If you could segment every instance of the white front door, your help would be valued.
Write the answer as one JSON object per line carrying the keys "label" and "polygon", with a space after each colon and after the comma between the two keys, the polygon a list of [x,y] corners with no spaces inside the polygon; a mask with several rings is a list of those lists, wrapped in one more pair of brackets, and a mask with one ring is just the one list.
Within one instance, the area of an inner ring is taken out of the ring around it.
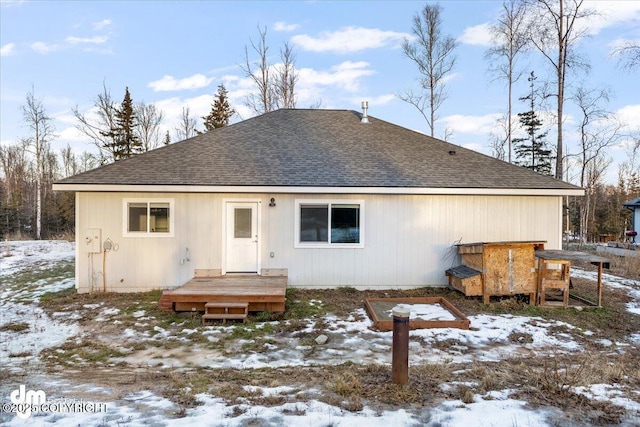
{"label": "white front door", "polygon": [[258,230],[258,202],[226,202],[226,266],[225,271],[231,273],[235,272],[254,273],[258,272],[259,235]]}

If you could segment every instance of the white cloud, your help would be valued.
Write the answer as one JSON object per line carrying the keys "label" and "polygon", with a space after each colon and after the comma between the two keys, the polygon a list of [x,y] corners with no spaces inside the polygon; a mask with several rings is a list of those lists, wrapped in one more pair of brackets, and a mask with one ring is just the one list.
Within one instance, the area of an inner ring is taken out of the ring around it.
{"label": "white cloud", "polygon": [[456,40],[459,42],[465,44],[480,46],[492,46],[492,38],[491,25],[488,23],[484,23],[478,25],[466,28],[461,36]]}
{"label": "white cloud", "polygon": [[73,45],[78,44],[105,44],[108,40],[108,36],[96,36],[89,38],[84,38],[69,36],[64,40],[68,43]]}
{"label": "white cloud", "polygon": [[486,151],[486,147],[478,143],[466,143],[468,144],[463,144],[461,145],[463,148],[478,152],[483,153]]}
{"label": "white cloud", "polygon": [[597,16],[591,17],[581,24],[587,28],[590,34],[598,34],[602,29],[612,27],[618,27],[623,24],[628,24],[635,28],[640,20],[640,2],[636,1],[590,1],[584,3],[583,8],[590,9],[596,12]]}
{"label": "white cloud", "polygon": [[635,105],[627,105],[617,110],[616,114],[625,125],[625,128],[630,131],[640,131],[640,103]]}
{"label": "white cloud", "polygon": [[56,44],[48,44],[44,42],[39,41],[31,44],[31,48],[38,53],[43,54],[47,54],[49,53],[60,49],[60,45]]}
{"label": "white cloud", "polygon": [[64,128],[61,132],[57,132],[57,140],[64,142],[88,142],[89,138],[81,132],[74,126]]}
{"label": "white cloud", "polygon": [[287,23],[283,21],[279,21],[274,24],[274,30],[280,32],[290,32],[295,30],[300,27],[299,26],[298,24],[287,24]]}
{"label": "white cloud", "polygon": [[291,41],[304,50],[315,52],[325,52],[346,53],[355,52],[367,49],[378,48],[389,45],[398,46],[404,38],[411,38],[410,34],[391,31],[385,31],[373,28],[350,27],[341,30],[330,32],[324,32],[317,38],[305,34],[293,36]]}
{"label": "white cloud", "polygon": [[360,87],[359,78],[375,74],[374,70],[369,69],[369,63],[362,61],[357,62],[345,61],[335,66],[331,67],[329,71],[319,71],[309,68],[303,68],[299,70],[299,84],[301,88],[313,86],[324,86],[339,87],[351,92],[358,91]]}
{"label": "white cloud", "polygon": [[438,120],[438,123],[443,123],[445,127],[453,130],[455,134],[461,133],[466,134],[481,134],[488,135],[490,132],[499,130],[499,124],[498,122],[503,115],[499,113],[493,113],[481,116],[459,115],[451,115]]}
{"label": "white cloud", "polygon": [[196,120],[196,129],[203,130],[202,117],[208,114],[210,110],[213,98],[213,94],[206,94],[190,98],[173,97],[160,100],[154,103],[157,108],[162,111],[164,116],[162,134],[164,134],[168,129],[173,142],[176,142],[174,131],[180,124],[182,116],[183,108],[189,108],[189,116]]}
{"label": "white cloud", "polygon": [[[375,106],[381,106],[398,99],[396,95],[394,94],[385,94],[387,95],[382,95],[374,97],[367,97],[363,100],[367,100],[369,104],[370,107]],[[362,101],[362,100],[358,101],[358,102]]]}
{"label": "white cloud", "polygon": [[146,86],[153,88],[153,90],[157,92],[162,91],[174,91],[192,89],[197,89],[207,87],[213,80],[213,78],[209,78],[201,74],[197,74],[183,79],[177,80],[172,76],[166,74],[162,79],[151,82]]}
{"label": "white cloud", "polygon": [[14,54],[16,46],[15,43],[7,43],[0,48],[0,56],[9,56]]}
{"label": "white cloud", "polygon": [[103,19],[103,20],[95,22],[92,25],[94,30],[101,30],[111,25],[111,23],[112,23],[110,19]]}

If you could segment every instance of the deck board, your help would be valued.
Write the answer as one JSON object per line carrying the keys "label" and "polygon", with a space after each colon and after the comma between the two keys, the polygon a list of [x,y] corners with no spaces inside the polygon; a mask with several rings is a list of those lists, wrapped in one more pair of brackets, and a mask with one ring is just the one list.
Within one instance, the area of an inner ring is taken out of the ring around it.
{"label": "deck board", "polygon": [[209,302],[228,302],[249,303],[249,311],[267,311],[280,312],[284,310],[287,281],[287,277],[253,276],[229,276],[215,277],[195,277],[183,285],[173,290],[164,291],[160,303],[162,307],[179,311],[204,311],[204,305]]}

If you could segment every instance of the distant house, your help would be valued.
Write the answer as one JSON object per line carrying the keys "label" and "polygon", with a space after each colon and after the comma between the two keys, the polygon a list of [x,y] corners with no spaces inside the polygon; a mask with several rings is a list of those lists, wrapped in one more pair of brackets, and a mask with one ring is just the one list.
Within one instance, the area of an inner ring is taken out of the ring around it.
{"label": "distant house", "polygon": [[632,211],[632,221],[630,230],[633,230],[640,233],[640,197],[632,200],[623,205]]}
{"label": "distant house", "polygon": [[372,117],[363,121],[360,112],[344,110],[288,110],[271,112],[57,182],[54,190],[76,192],[76,285],[81,293],[97,288],[121,292],[177,287],[192,278],[197,269],[224,275],[235,273],[266,275],[287,271],[289,286],[310,287],[404,288],[447,284],[445,270],[457,264],[455,242],[546,240],[548,249],[561,249],[563,196],[584,194],[578,187]]}

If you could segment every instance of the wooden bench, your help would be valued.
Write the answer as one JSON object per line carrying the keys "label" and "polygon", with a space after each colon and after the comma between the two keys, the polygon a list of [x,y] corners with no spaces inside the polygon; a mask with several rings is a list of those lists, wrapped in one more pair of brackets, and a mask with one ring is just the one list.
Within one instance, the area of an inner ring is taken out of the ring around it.
{"label": "wooden bench", "polygon": [[216,302],[210,302],[205,304],[205,313],[202,317],[203,326],[207,320],[222,320],[225,324],[227,319],[238,320],[246,321],[248,314],[248,303]]}

